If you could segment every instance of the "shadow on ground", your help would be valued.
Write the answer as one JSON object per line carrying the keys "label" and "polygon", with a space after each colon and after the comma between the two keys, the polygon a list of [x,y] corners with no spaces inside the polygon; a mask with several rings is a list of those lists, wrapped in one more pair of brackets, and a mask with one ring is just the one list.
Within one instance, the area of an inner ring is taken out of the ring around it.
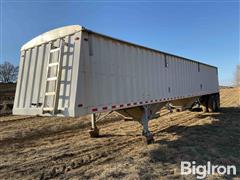
{"label": "shadow on ground", "polygon": [[[154,133],[160,136],[163,134],[169,134],[176,135],[178,138],[174,140],[169,140],[169,138],[162,138],[156,141],[159,145],[157,149],[153,149],[150,153],[151,160],[155,163],[164,163],[177,164],[180,166],[180,161],[196,161],[197,164],[205,165],[209,160],[212,164],[219,165],[235,165],[237,168],[237,175],[239,178],[240,172],[240,108],[231,107],[221,108],[221,112],[217,113],[213,113],[199,114],[195,121],[202,121],[207,118],[212,120],[211,123],[205,123],[198,125],[186,126],[180,125],[172,126],[166,129]],[[227,178],[232,178],[230,177],[224,177]]]}

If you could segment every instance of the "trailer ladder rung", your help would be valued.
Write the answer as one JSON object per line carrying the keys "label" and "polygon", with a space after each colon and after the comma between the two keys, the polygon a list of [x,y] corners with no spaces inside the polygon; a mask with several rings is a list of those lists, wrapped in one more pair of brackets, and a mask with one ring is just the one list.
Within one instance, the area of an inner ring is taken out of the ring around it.
{"label": "trailer ladder rung", "polygon": [[52,96],[56,94],[55,92],[46,92],[45,95],[48,96]]}
{"label": "trailer ladder rung", "polygon": [[55,81],[59,78],[57,77],[51,77],[47,78],[47,81]]}
{"label": "trailer ladder rung", "polygon": [[45,107],[44,106],[43,111],[53,111],[55,109],[52,107]]}
{"label": "trailer ladder rung", "polygon": [[48,66],[50,67],[59,65],[59,63],[57,62],[53,63],[50,63]]}
{"label": "trailer ladder rung", "polygon": [[55,49],[51,49],[50,52],[51,53],[58,51],[60,51],[60,48],[53,48]]}

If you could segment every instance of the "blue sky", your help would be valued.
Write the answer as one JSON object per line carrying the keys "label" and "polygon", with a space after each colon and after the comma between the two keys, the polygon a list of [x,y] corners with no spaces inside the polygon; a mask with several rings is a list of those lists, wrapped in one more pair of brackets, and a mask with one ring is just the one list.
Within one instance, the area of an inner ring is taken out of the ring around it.
{"label": "blue sky", "polygon": [[156,49],[168,52],[210,64],[218,67],[220,84],[229,85],[233,82],[234,73],[237,64],[240,64],[239,41],[240,20],[239,9],[239,1],[210,1],[212,2],[202,1],[192,2],[182,1],[140,2],[101,2],[93,1],[89,2],[71,1],[72,2],[57,1],[47,2],[7,1],[1,0],[1,33],[0,40],[1,44],[0,53],[0,62],[7,60],[16,65],[19,63],[19,52],[22,45],[36,36],[51,29],[63,26],[77,24],[84,26],[92,30],[118,38]]}

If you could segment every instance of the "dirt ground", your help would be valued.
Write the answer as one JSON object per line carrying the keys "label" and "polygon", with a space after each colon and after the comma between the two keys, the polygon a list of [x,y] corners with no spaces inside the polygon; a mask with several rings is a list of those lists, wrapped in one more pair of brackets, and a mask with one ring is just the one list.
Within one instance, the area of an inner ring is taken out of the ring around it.
{"label": "dirt ground", "polygon": [[[90,126],[89,121],[89,116],[80,118],[40,117],[18,116],[0,116],[0,179],[114,179],[195,179],[195,176],[180,176],[180,161],[195,161],[199,164],[205,164],[210,160],[212,164],[237,165],[237,176],[233,177],[235,179],[240,179],[240,89],[234,88],[221,89],[221,112],[217,113],[192,112],[188,111],[169,113],[166,111],[161,111],[161,117],[150,122],[150,128],[154,135],[156,144],[146,145],[141,135],[141,127],[138,122],[130,121],[125,121],[119,115],[114,114],[99,123],[101,137],[92,139],[89,137],[88,130]],[[215,176],[208,176],[208,179],[231,179],[232,177],[213,175]]]}

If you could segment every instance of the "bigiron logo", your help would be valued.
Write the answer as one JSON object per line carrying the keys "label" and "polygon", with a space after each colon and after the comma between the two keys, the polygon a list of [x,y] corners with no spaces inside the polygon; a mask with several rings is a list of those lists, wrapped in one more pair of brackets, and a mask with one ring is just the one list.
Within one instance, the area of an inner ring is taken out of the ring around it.
{"label": "bigiron logo", "polygon": [[223,175],[236,175],[236,166],[234,165],[226,165],[228,166],[220,165],[212,165],[210,161],[208,161],[206,165],[196,165],[196,162],[194,161],[191,162],[187,161],[181,161],[181,175],[191,175],[189,174],[197,175],[195,176],[199,179],[203,179],[207,177],[207,175],[212,175],[216,174]]}

